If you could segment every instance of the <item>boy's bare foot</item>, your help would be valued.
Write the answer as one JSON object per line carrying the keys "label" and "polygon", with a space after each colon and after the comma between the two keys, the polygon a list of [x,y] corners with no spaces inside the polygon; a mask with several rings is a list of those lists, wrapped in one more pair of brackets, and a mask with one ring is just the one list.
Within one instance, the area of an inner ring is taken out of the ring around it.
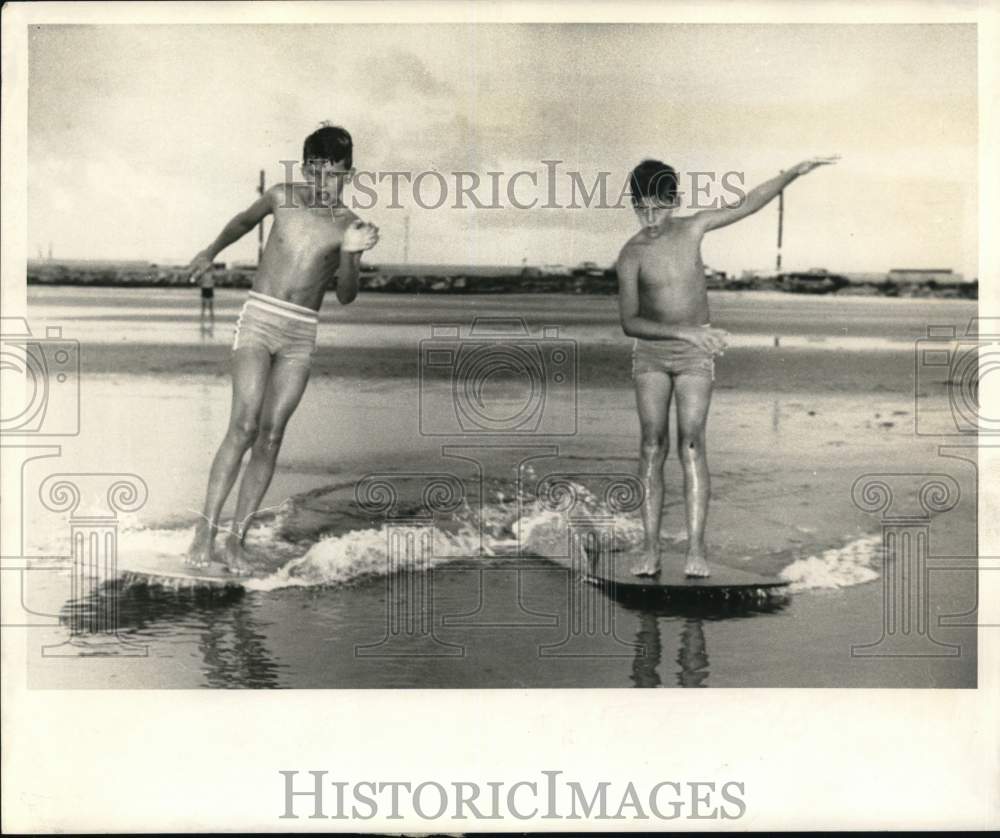
{"label": "boy's bare foot", "polygon": [[193,540],[183,560],[184,564],[197,568],[204,568],[215,561],[214,550],[214,541],[215,529],[205,521],[200,521],[196,526]]}
{"label": "boy's bare foot", "polygon": [[638,561],[631,567],[631,573],[636,576],[655,576],[659,574],[660,570],[660,555],[651,551],[644,551],[637,556]]}
{"label": "boy's bare foot", "polygon": [[251,571],[247,554],[243,546],[241,537],[237,534],[233,533],[226,537],[224,556],[227,571],[231,574],[236,575],[250,575]]}
{"label": "boy's bare foot", "polygon": [[711,573],[706,560],[703,549],[699,550],[689,550],[684,572],[686,576],[703,578],[710,577]]}

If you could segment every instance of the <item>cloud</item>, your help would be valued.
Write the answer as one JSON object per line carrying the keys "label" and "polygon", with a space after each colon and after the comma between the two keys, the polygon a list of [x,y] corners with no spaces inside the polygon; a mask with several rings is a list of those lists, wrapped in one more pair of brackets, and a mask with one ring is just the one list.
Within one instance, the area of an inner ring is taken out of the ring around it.
{"label": "cloud", "polygon": [[[975,29],[934,26],[555,26],[503,25],[39,27],[29,45],[29,216],[32,236],[72,255],[145,256],[153,247],[185,259],[255,195],[258,171],[265,167],[269,184],[285,174],[278,161],[299,158],[302,138],[326,118],[346,126],[355,138],[355,165],[367,171],[454,172],[538,171],[541,184],[543,160],[561,160],[561,171],[608,171],[621,178],[643,156],[661,157],[683,172],[738,170],[750,187],[809,154],[841,152],[842,165],[788,192],[785,255],[836,267],[925,261],[975,270],[977,147]],[[554,262],[612,252],[635,224],[629,211],[508,210],[413,212],[413,259],[421,242],[493,259],[529,251]],[[773,263],[774,208],[720,233],[706,247],[721,268]],[[382,202],[371,214],[386,225],[385,247],[402,236],[402,211],[386,211]],[[530,200],[531,191],[522,180],[517,193]]]}
{"label": "cloud", "polygon": [[413,53],[402,49],[393,49],[365,59],[361,62],[359,76],[364,87],[377,103],[381,104],[398,101],[416,94],[426,97],[441,97],[454,92],[451,85],[434,76],[423,60]]}

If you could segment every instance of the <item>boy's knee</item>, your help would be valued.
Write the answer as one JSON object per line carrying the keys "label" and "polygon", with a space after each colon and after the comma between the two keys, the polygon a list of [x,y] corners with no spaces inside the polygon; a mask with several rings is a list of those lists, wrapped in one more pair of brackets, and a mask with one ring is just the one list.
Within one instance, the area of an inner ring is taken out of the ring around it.
{"label": "boy's knee", "polygon": [[260,429],[256,441],[258,445],[266,449],[275,449],[279,448],[282,442],[283,438],[284,429],[273,426],[265,423]]}
{"label": "boy's knee", "polygon": [[231,427],[230,431],[237,441],[243,444],[248,445],[253,443],[257,437],[258,433],[258,425],[256,419],[252,417],[238,417]]}
{"label": "boy's knee", "polygon": [[643,456],[650,458],[664,455],[668,452],[669,443],[665,433],[644,431],[642,435],[640,445]]}
{"label": "boy's knee", "polygon": [[678,453],[681,458],[699,456],[703,454],[705,449],[703,433],[696,433],[692,434],[680,434]]}

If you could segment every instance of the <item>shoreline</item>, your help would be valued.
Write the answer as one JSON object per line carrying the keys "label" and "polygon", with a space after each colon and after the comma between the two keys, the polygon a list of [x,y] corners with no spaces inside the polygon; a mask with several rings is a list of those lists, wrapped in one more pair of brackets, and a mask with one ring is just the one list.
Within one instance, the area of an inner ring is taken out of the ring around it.
{"label": "shoreline", "polygon": [[[377,284],[369,277],[362,277],[359,292],[366,294],[409,297],[422,295],[435,296],[531,295],[552,294],[563,296],[617,296],[617,279],[578,282],[571,279],[563,283],[510,282],[508,277],[478,278],[472,283],[455,284],[448,278],[424,278],[406,277]],[[709,283],[708,289],[715,292],[736,294],[766,292],[811,297],[907,299],[934,300],[932,299],[978,301],[978,282],[958,284],[953,286],[893,285],[886,283],[861,283],[836,289],[809,290],[793,287],[782,287],[781,283],[771,280],[747,283],[737,279],[721,283]],[[28,273],[26,285],[32,288],[125,288],[132,289],[175,288],[179,289],[196,288],[186,280],[157,281],[151,280],[128,281],[84,277],[76,279],[47,280]],[[218,289],[247,290],[252,287],[252,278],[246,277],[238,280],[217,280],[214,287]]]}
{"label": "shoreline", "polygon": [[[716,363],[716,390],[762,390],[793,393],[814,392],[870,392],[914,395],[915,358],[912,347],[895,351],[840,350],[774,347],[750,348],[730,348]],[[81,371],[84,376],[100,374],[228,376],[231,350],[228,344],[200,344],[135,343],[123,341],[119,343],[81,343]],[[315,376],[353,380],[420,380],[420,355],[416,346],[319,346],[313,358],[312,371]],[[631,387],[631,344],[579,344],[577,352],[577,383],[584,387]],[[447,381],[447,376],[434,376],[434,381]],[[877,356],[878,364],[869,362]]]}
{"label": "shoreline", "polygon": [[[392,295],[477,296],[485,294],[551,294],[579,296],[614,296],[619,284],[614,266],[602,268],[590,261],[574,268],[563,266],[561,271],[547,271],[536,266],[421,264],[362,264],[359,284],[361,291]],[[728,292],[771,291],[799,296],[858,296],[896,298],[978,299],[978,279],[967,280],[949,270],[915,270],[837,273],[819,269],[766,273],[745,271],[739,276],[708,270],[705,277],[708,290]],[[29,286],[70,287],[191,288],[186,266],[145,262],[84,261],[28,260],[25,279]],[[211,272],[215,288],[247,289],[253,285],[257,266],[219,262]]]}

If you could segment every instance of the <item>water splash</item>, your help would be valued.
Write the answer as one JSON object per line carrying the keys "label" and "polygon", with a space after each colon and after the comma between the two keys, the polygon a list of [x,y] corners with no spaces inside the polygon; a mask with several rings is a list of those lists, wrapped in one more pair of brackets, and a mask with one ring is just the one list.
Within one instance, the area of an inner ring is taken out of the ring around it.
{"label": "water splash", "polygon": [[[586,529],[589,523],[613,524],[618,548],[625,548],[641,541],[642,529],[638,518],[608,514],[596,497],[583,486],[575,486],[579,505],[585,510],[570,517],[565,510],[551,509],[537,499],[519,500],[512,494],[498,494],[494,502],[484,504],[480,513],[465,505],[455,516],[455,528],[394,526],[354,530],[326,537],[312,546],[305,555],[293,560],[268,577],[250,582],[246,587],[256,590],[273,590],[278,588],[343,585],[401,570],[425,570],[457,558],[473,559],[501,554],[520,554],[542,556],[563,563],[569,563],[571,528]],[[394,550],[390,561],[389,548],[390,538],[411,538],[408,548]]]}
{"label": "water splash", "polygon": [[[317,587],[346,585],[404,570],[421,571],[458,558],[474,560],[502,555],[538,555],[568,566],[571,558],[571,537],[592,527],[613,532],[615,550],[630,550],[641,544],[643,533],[639,514],[613,513],[600,498],[583,485],[574,484],[572,511],[537,497],[519,497],[511,486],[492,493],[489,501],[474,510],[466,503],[449,518],[430,525],[382,525],[345,529],[319,537],[295,535],[296,499],[292,499],[248,532],[247,547],[267,562],[260,576],[247,584],[248,588],[265,591],[288,587]],[[790,591],[838,589],[878,579],[881,536],[865,536],[805,557],[795,557],[779,574],[791,582]],[[119,567],[127,570],[129,556],[153,553],[182,559],[193,537],[194,527],[143,527],[131,520],[119,530]],[[663,545],[684,545],[685,532],[663,532]],[[390,538],[410,539],[409,546],[390,550]],[[56,545],[68,553],[68,543]]]}
{"label": "water splash", "polygon": [[870,535],[853,540],[838,548],[827,549],[820,554],[797,559],[781,571],[781,577],[791,582],[790,591],[794,592],[807,590],[843,588],[872,581],[880,577],[875,568],[882,559],[882,535]]}
{"label": "water splash", "polygon": [[[269,576],[249,581],[244,587],[252,590],[267,591],[290,587],[310,587],[342,585],[405,570],[420,571],[457,558],[493,554],[486,545],[481,546],[478,534],[470,530],[462,530],[457,534],[427,526],[394,526],[351,531],[321,539],[302,556],[294,559]],[[390,546],[393,542],[397,547],[390,554]]]}

